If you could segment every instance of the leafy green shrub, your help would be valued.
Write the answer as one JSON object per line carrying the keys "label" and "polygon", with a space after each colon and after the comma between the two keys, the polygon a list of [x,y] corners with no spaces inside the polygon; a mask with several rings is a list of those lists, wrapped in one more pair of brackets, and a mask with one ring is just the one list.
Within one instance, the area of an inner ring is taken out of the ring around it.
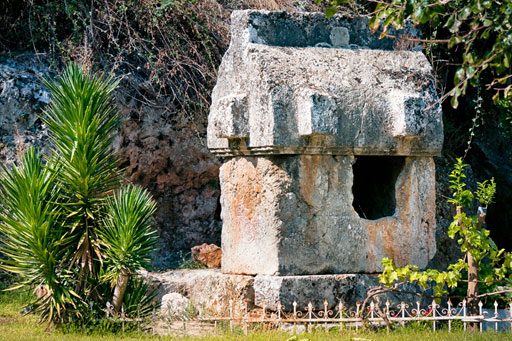
{"label": "leafy green shrub", "polygon": [[[466,298],[471,313],[476,312],[478,300],[493,294],[489,292],[480,294],[480,287],[511,283],[512,277],[512,254],[502,249],[498,249],[493,240],[489,237],[490,231],[483,227],[487,206],[491,204],[496,190],[496,185],[493,179],[478,183],[478,188],[474,193],[466,188],[464,169],[467,165],[463,164],[462,159],[458,159],[449,177],[454,196],[448,201],[456,206],[457,214],[449,227],[448,233],[451,238],[457,238],[461,251],[465,254],[464,258],[449,266],[447,271],[440,271],[433,269],[428,269],[420,272],[417,267],[410,265],[400,268],[394,266],[391,259],[385,258],[381,261],[385,271],[379,276],[380,282],[388,287],[394,286],[398,288],[401,284],[410,283],[417,283],[426,289],[432,282],[435,294],[438,298],[448,294],[450,289],[454,289],[462,283],[467,282]],[[463,211],[471,207],[474,199],[481,205],[478,209],[478,213],[474,215],[469,215]]]}
{"label": "leafy green shrub", "polygon": [[135,186],[122,187],[122,178],[112,146],[114,135],[119,126],[119,116],[111,94],[118,83],[112,79],[86,73],[81,67],[71,64],[55,82],[45,81],[52,94],[52,102],[42,118],[48,128],[52,142],[52,152],[45,160],[31,147],[17,166],[6,170],[0,180],[0,232],[3,237],[2,251],[8,258],[0,267],[19,276],[21,280],[17,287],[24,286],[39,287],[39,296],[31,303],[44,321],[59,323],[72,319],[85,321],[102,314],[107,302],[112,301],[115,312],[119,311],[124,300],[126,289],[134,291],[126,295],[132,308],[135,298],[142,302],[151,296],[146,287],[130,277],[136,270],[149,266],[149,256],[156,242],[156,234],[151,228],[155,203],[147,192]]}

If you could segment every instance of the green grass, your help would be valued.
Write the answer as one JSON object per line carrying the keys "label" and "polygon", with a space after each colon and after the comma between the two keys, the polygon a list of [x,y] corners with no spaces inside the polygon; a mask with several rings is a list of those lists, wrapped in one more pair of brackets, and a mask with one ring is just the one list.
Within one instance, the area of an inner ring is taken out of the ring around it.
{"label": "green grass", "polygon": [[[384,331],[376,332],[358,332],[347,330],[342,332],[336,331],[326,332],[320,331],[294,336],[290,334],[273,330],[267,331],[251,331],[248,336],[244,336],[241,329],[236,328],[233,333],[226,332],[220,335],[197,338],[189,337],[179,338],[179,340],[252,340],[256,341],[271,340],[293,341],[340,340],[388,340],[392,341],[405,340],[426,340],[430,341],[443,340],[512,340],[512,334],[495,333],[465,333],[461,331],[450,333],[445,329],[434,333],[426,326],[411,326],[399,328],[388,333]],[[21,315],[24,303],[30,298],[31,293],[26,291],[17,292],[0,292],[0,340],[99,340],[172,340],[178,338],[168,337],[157,337],[139,332],[114,333],[108,332],[94,332],[87,334],[78,330],[64,331],[45,325],[38,324],[37,316],[31,314]]]}

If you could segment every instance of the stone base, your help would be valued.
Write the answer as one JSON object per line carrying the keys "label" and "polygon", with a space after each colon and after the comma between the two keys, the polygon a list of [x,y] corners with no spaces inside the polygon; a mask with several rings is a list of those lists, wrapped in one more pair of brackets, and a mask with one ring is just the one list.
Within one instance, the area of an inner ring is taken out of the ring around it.
{"label": "stone base", "polygon": [[[323,304],[326,299],[330,310],[341,302],[345,306],[355,310],[356,302],[363,302],[369,289],[378,286],[378,280],[377,275],[358,274],[290,276],[276,276],[264,275],[252,276],[224,274],[215,269],[202,269],[198,270],[175,270],[164,273],[155,273],[145,272],[140,274],[152,285],[159,288],[159,299],[165,295],[176,292],[188,298],[191,304],[200,305],[204,308],[212,310],[216,300],[220,314],[229,314],[229,300],[233,300],[234,315],[238,315],[245,311],[245,299],[250,309],[265,306],[271,310],[277,309],[278,302],[285,306],[283,310],[289,311],[293,310],[293,301],[298,302],[297,310],[305,310],[310,301],[315,309],[323,308]],[[420,300],[423,305],[430,303],[430,298],[421,300],[418,296],[392,293],[379,296],[382,303],[389,300],[393,307],[403,301],[410,304]],[[411,285],[405,290],[420,292],[418,287]]]}
{"label": "stone base", "polygon": [[[255,305],[260,307],[264,304],[271,310],[276,310],[279,301],[286,311],[293,310],[293,302],[298,302],[297,310],[305,310],[310,301],[315,309],[323,309],[324,301],[328,301],[328,308],[333,309],[341,302],[344,306],[355,310],[357,302],[361,303],[366,299],[368,290],[379,286],[377,274],[341,274],[339,275],[281,276],[260,275],[255,277],[254,285]],[[431,299],[423,298],[410,294],[388,293],[379,296],[380,301],[383,305],[388,300],[393,307],[402,302],[410,304],[419,300],[422,306],[431,303]],[[412,292],[421,292],[420,287],[413,285],[409,285],[403,289]]]}
{"label": "stone base", "polygon": [[238,314],[246,308],[242,306],[246,299],[250,308],[253,308],[254,298],[254,277],[241,275],[229,275],[221,273],[219,269],[184,269],[182,270],[174,270],[163,273],[158,273],[141,271],[140,274],[151,286],[158,289],[158,299],[162,300],[165,295],[171,293],[178,293],[189,299],[189,304],[202,307],[213,311],[215,301],[220,314],[229,314],[229,301],[233,299],[234,305],[234,313]]}
{"label": "stone base", "polygon": [[261,307],[264,303],[268,309],[273,310],[277,309],[278,302],[285,306],[284,310],[289,310],[293,309],[293,302],[297,302],[299,310],[304,310],[308,303],[311,302],[315,308],[323,307],[324,301],[328,302],[330,309],[341,302],[346,306],[355,306],[357,301],[362,302],[366,296],[366,292],[370,287],[378,285],[378,281],[371,277],[366,275],[344,274],[342,275],[319,275],[297,276],[279,276],[259,275],[255,277],[254,285],[255,299],[255,305]]}

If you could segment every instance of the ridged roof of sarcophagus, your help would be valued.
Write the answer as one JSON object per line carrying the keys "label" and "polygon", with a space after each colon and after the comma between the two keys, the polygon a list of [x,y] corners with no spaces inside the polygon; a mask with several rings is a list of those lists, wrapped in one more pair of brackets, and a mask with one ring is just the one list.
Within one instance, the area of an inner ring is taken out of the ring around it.
{"label": "ridged roof of sarcophagus", "polygon": [[[208,127],[208,146],[212,152],[221,155],[309,154],[438,155],[443,141],[442,115],[430,64],[420,48],[401,38],[379,39],[379,34],[368,30],[366,17],[346,18],[335,16],[329,20],[321,13],[291,13],[248,10],[232,12],[230,47],[223,58],[216,85],[213,91]],[[392,32],[397,37],[420,35],[415,28]]]}

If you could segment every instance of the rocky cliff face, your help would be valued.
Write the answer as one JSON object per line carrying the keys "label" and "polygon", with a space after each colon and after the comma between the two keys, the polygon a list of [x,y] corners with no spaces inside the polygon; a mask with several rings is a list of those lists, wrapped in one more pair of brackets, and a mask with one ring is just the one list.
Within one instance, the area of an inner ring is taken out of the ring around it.
{"label": "rocky cliff face", "polygon": [[118,144],[119,156],[126,161],[128,179],[149,189],[158,202],[158,210],[155,216],[160,234],[159,249],[154,259],[154,263],[159,269],[176,265],[182,256],[177,252],[188,253],[191,247],[204,243],[214,243],[220,246],[220,236],[221,228],[220,215],[216,213],[220,192],[218,184],[219,160],[206,149],[204,140],[205,122],[182,117],[166,110],[164,105],[162,109],[144,105],[139,105],[129,97],[119,95],[118,97],[124,122],[119,133]]}
{"label": "rocky cliff face", "polygon": [[[155,216],[160,236],[158,251],[154,258],[154,265],[158,268],[164,268],[176,265],[181,259],[179,252],[190,252],[190,248],[203,242],[220,244],[220,216],[216,213],[218,200],[220,193],[218,186],[218,173],[219,163],[216,157],[209,153],[204,142],[206,122],[177,115],[167,110],[165,105],[159,106],[151,106],[138,103],[121,88],[116,95],[122,115],[123,121],[116,143],[118,154],[125,162],[127,179],[148,188],[158,202],[158,210]],[[45,128],[38,116],[50,100],[49,93],[41,84],[41,78],[54,76],[47,66],[33,58],[22,61],[6,60],[0,63],[0,159],[4,165],[12,164],[30,144],[47,151],[49,146],[49,139]]]}
{"label": "rocky cliff face", "polygon": [[[220,217],[218,175],[220,163],[217,158],[208,152],[205,144],[206,114],[195,117],[184,117],[165,109],[165,105],[140,104],[121,88],[117,96],[124,120],[116,142],[120,157],[126,161],[127,178],[150,189],[158,202],[157,225],[161,238],[154,262],[157,268],[172,267],[180,260],[179,251],[189,252],[191,247],[205,242],[219,244],[221,227]],[[0,59],[0,160],[5,165],[11,164],[28,145],[35,145],[44,149],[48,148],[48,137],[41,120],[37,117],[49,100],[49,94],[41,84],[41,77],[53,75],[48,68],[31,57],[22,61]],[[498,184],[498,194],[494,208],[490,208],[488,223],[494,237],[499,246],[512,248],[512,241],[508,240],[511,226],[512,197],[512,156],[511,141],[497,134],[493,122],[488,122],[480,128],[469,160],[473,167],[468,178],[470,185],[494,175]],[[454,212],[446,200],[450,193],[447,175],[451,170],[452,160],[442,157],[436,159],[436,185],[437,253],[430,265],[444,267],[458,257],[457,243],[447,237],[446,231]]]}
{"label": "rocky cliff face", "polygon": [[11,164],[29,145],[34,145],[44,149],[48,147],[48,136],[38,115],[50,100],[49,93],[41,84],[41,78],[50,74],[48,68],[38,63],[25,62],[17,62],[13,60],[8,60],[0,63],[0,161],[5,165]]}

